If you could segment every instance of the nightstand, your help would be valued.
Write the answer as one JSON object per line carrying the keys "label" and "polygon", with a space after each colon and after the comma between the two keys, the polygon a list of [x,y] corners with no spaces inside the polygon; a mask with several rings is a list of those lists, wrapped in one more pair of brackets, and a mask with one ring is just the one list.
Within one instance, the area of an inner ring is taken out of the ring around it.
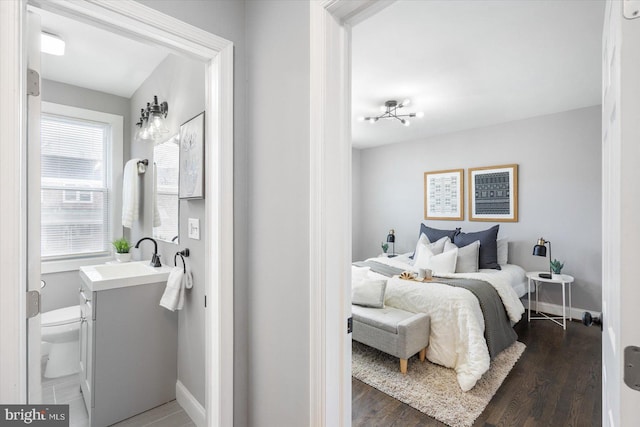
{"label": "nightstand", "polygon": [[[551,279],[539,277],[539,273],[545,273],[543,272],[527,272],[526,276],[528,279],[528,321],[532,320],[547,319],[561,326],[566,330],[566,320],[567,318],[571,319],[571,312],[572,308],[571,301],[571,286],[574,280],[573,276],[563,274],[558,278],[551,278]],[[538,312],[538,291],[540,286],[547,284],[562,285],[562,295],[563,299],[562,310],[562,316],[550,316],[544,313]],[[532,282],[534,283],[536,296],[535,307],[536,314],[541,315],[536,317],[532,317],[531,312],[531,294]],[[568,286],[569,308],[568,314],[567,316],[566,297],[566,289]],[[562,323],[558,322],[562,319]]]}

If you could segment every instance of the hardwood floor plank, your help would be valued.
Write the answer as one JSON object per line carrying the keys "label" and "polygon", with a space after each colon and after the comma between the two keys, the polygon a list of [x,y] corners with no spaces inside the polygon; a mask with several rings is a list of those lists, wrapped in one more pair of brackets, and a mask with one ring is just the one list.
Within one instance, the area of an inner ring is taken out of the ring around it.
{"label": "hardwood floor plank", "polygon": [[[526,343],[527,348],[485,410],[474,423],[475,427],[514,426],[600,426],[602,413],[601,404],[601,331],[597,328],[588,328],[577,322],[569,322],[566,331],[549,321],[538,320],[527,323],[526,315],[515,327],[519,341]],[[443,426],[446,425],[353,378],[352,385],[353,426],[373,427],[378,426]]]}

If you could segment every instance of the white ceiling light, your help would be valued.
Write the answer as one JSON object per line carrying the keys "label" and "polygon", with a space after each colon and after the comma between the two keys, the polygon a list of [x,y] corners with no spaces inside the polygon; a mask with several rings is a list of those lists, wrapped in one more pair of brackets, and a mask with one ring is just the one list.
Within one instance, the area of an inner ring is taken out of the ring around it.
{"label": "white ceiling light", "polygon": [[44,32],[41,32],[41,52],[53,55],[60,56],[64,55],[65,51],[65,43],[63,39],[56,35]]}
{"label": "white ceiling light", "polygon": [[367,121],[372,124],[376,123],[380,119],[396,119],[406,126],[410,125],[408,118],[414,118],[412,117],[422,118],[425,114],[422,112],[403,114],[398,114],[398,109],[405,107],[411,102],[408,98],[399,103],[395,100],[387,100],[381,108],[382,115],[377,116],[360,118],[361,121]]}

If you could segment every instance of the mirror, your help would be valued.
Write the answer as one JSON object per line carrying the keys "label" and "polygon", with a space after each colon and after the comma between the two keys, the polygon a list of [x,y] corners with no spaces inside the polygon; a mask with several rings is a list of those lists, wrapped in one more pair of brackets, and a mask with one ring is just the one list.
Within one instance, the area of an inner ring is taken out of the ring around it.
{"label": "mirror", "polygon": [[153,237],[158,240],[179,244],[179,200],[178,196],[179,172],[179,135],[175,135],[168,140],[154,147],[154,154],[155,182],[156,191],[154,217]]}

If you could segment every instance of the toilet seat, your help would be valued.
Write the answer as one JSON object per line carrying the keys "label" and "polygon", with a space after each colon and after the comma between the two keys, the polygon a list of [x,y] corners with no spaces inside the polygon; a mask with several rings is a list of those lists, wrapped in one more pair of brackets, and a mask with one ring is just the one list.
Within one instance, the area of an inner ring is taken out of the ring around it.
{"label": "toilet seat", "polygon": [[77,305],[54,310],[43,313],[41,319],[41,327],[47,327],[71,324],[72,323],[79,322],[81,317],[80,306]]}

